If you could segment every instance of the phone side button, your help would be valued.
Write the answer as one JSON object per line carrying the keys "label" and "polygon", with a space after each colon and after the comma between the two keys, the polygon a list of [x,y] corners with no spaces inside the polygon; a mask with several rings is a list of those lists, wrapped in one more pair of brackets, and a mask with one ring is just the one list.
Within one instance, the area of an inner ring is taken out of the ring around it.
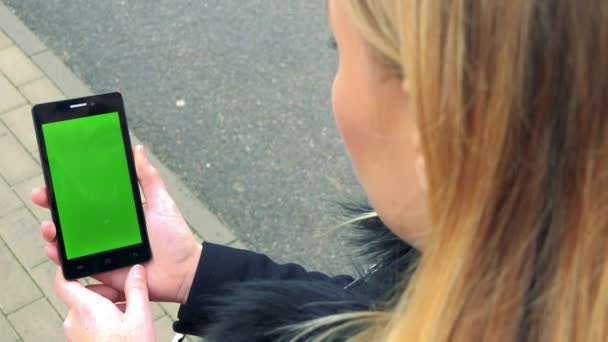
{"label": "phone side button", "polygon": [[83,265],[77,265],[76,268],[76,270],[81,271],[83,270],[85,266]]}
{"label": "phone side button", "polygon": [[138,257],[139,255],[139,253],[137,252],[132,252],[131,256],[132,254],[132,257]]}

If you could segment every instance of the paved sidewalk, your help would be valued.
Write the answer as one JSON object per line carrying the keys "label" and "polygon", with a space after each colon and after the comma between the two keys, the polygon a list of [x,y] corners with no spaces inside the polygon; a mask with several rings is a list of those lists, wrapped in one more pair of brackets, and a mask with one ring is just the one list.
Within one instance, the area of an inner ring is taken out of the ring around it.
{"label": "paved sidewalk", "polygon": [[[66,307],[53,292],[53,282],[56,266],[43,255],[44,243],[39,234],[39,222],[50,217],[48,212],[34,206],[29,199],[31,187],[44,184],[40,166],[36,141],[30,112],[32,104],[92,94],[90,89],[80,80],[0,1],[0,269],[2,276],[0,280],[0,341],[63,341],[62,322],[67,312]],[[159,170],[171,193],[198,238],[240,247],[245,247],[235,237],[230,230],[200,203],[167,168],[161,164],[151,151],[147,149],[150,159]],[[178,305],[166,303],[152,303],[152,309],[158,341],[170,341],[173,336],[171,325],[176,318]],[[134,143],[140,141],[133,136]]]}

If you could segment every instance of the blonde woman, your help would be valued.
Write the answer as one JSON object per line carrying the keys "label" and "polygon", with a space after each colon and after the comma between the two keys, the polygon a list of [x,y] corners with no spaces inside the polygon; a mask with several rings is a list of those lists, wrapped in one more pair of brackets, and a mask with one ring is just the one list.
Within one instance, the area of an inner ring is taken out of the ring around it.
{"label": "blonde woman", "polygon": [[[58,277],[56,289],[71,309],[65,323],[68,340],[141,340],[153,338],[147,299],[183,302],[175,330],[205,335],[211,340],[238,341],[295,340],[418,341],[608,341],[608,112],[608,1],[593,0],[520,0],[498,1],[465,0],[329,0],[328,13],[341,59],[333,90],[334,114],[354,168],[377,216],[369,214],[360,222],[370,238],[363,242],[379,263],[359,280],[307,272],[296,265],[277,265],[261,255],[207,243],[197,246],[158,177],[140,149],[136,151],[137,169],[148,203],[147,218],[155,260],[143,267],[98,276],[105,285],[83,287]],[[48,242],[47,255],[57,262],[53,224],[44,221],[41,232]],[[45,189],[34,189],[34,202],[46,206]],[[112,304],[126,295],[127,305],[125,315]]]}

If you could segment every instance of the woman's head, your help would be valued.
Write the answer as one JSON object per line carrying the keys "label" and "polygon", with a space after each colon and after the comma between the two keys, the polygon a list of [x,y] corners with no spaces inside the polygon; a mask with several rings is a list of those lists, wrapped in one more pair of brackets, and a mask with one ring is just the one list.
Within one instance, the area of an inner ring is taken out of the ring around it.
{"label": "woman's head", "polygon": [[402,238],[421,247],[429,225],[424,190],[424,173],[421,168],[423,159],[419,146],[416,122],[408,89],[394,71],[383,65],[371,55],[368,47],[354,28],[342,1],[329,1],[328,6],[328,13],[340,55],[339,68],[334,81],[332,99],[336,121],[352,161],[357,177],[367,194],[373,206],[385,223]]}
{"label": "woman's head", "polygon": [[608,2],[600,0],[523,0],[501,1],[460,0],[330,0],[332,25],[341,50],[340,67],[334,89],[334,105],[338,123],[360,180],[382,218],[402,237],[416,236],[428,226],[430,234],[424,241],[424,252],[416,273],[388,325],[377,328],[395,340],[496,340],[605,341],[608,337],[608,190],[608,95]]}

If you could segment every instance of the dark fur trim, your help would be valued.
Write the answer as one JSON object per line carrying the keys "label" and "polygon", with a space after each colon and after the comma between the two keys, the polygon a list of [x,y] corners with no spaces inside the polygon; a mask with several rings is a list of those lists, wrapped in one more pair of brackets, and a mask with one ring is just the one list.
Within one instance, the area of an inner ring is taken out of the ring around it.
{"label": "dark fur trim", "polygon": [[[354,311],[369,310],[370,306],[366,304],[367,298],[353,291],[349,292],[340,287],[327,282],[291,281],[258,281],[232,285],[230,289],[230,294],[213,300],[215,306],[212,310],[213,318],[208,328],[204,333],[206,341],[279,341],[289,338],[288,334],[280,329],[288,325],[334,314]],[[355,331],[345,331],[344,336],[351,335]],[[314,335],[308,335],[308,339]]]}
{"label": "dark fur trim", "polygon": [[[396,235],[384,224],[380,218],[376,217],[353,223],[349,228],[351,232],[351,243],[357,250],[359,256],[364,257],[370,264],[388,265],[393,263],[404,256],[409,254],[412,258],[417,259],[418,253],[413,247],[401,239]],[[339,204],[346,213],[346,217],[352,218],[375,211],[368,203],[359,204],[348,203]]]}
{"label": "dark fur trim", "polygon": [[[359,252],[368,262],[376,265],[373,271],[368,272],[346,289],[328,282],[290,281],[260,281],[235,284],[230,287],[227,295],[212,299],[214,306],[211,322],[203,333],[207,341],[281,341],[292,336],[287,334],[279,328],[338,313],[384,309],[391,306],[389,300],[396,291],[400,292],[409,278],[408,271],[419,257],[419,252],[390,231],[379,218],[372,218],[352,224],[352,241],[354,246],[361,247]],[[368,205],[350,205],[341,205],[347,211],[349,219],[374,210]],[[351,329],[335,337],[332,341],[340,341],[357,332]],[[331,326],[314,333],[321,333]]]}
{"label": "dark fur trim", "polygon": [[[386,306],[386,301],[390,299],[404,288],[420,256],[419,251],[395,235],[377,216],[353,223],[349,228],[351,244],[357,249],[357,254],[369,264],[376,265],[377,274],[369,279],[365,273],[358,281],[365,284],[366,291],[371,298],[375,298],[377,303],[381,306]],[[350,218],[357,217],[375,210],[365,201],[363,204],[344,203],[340,204]]]}

